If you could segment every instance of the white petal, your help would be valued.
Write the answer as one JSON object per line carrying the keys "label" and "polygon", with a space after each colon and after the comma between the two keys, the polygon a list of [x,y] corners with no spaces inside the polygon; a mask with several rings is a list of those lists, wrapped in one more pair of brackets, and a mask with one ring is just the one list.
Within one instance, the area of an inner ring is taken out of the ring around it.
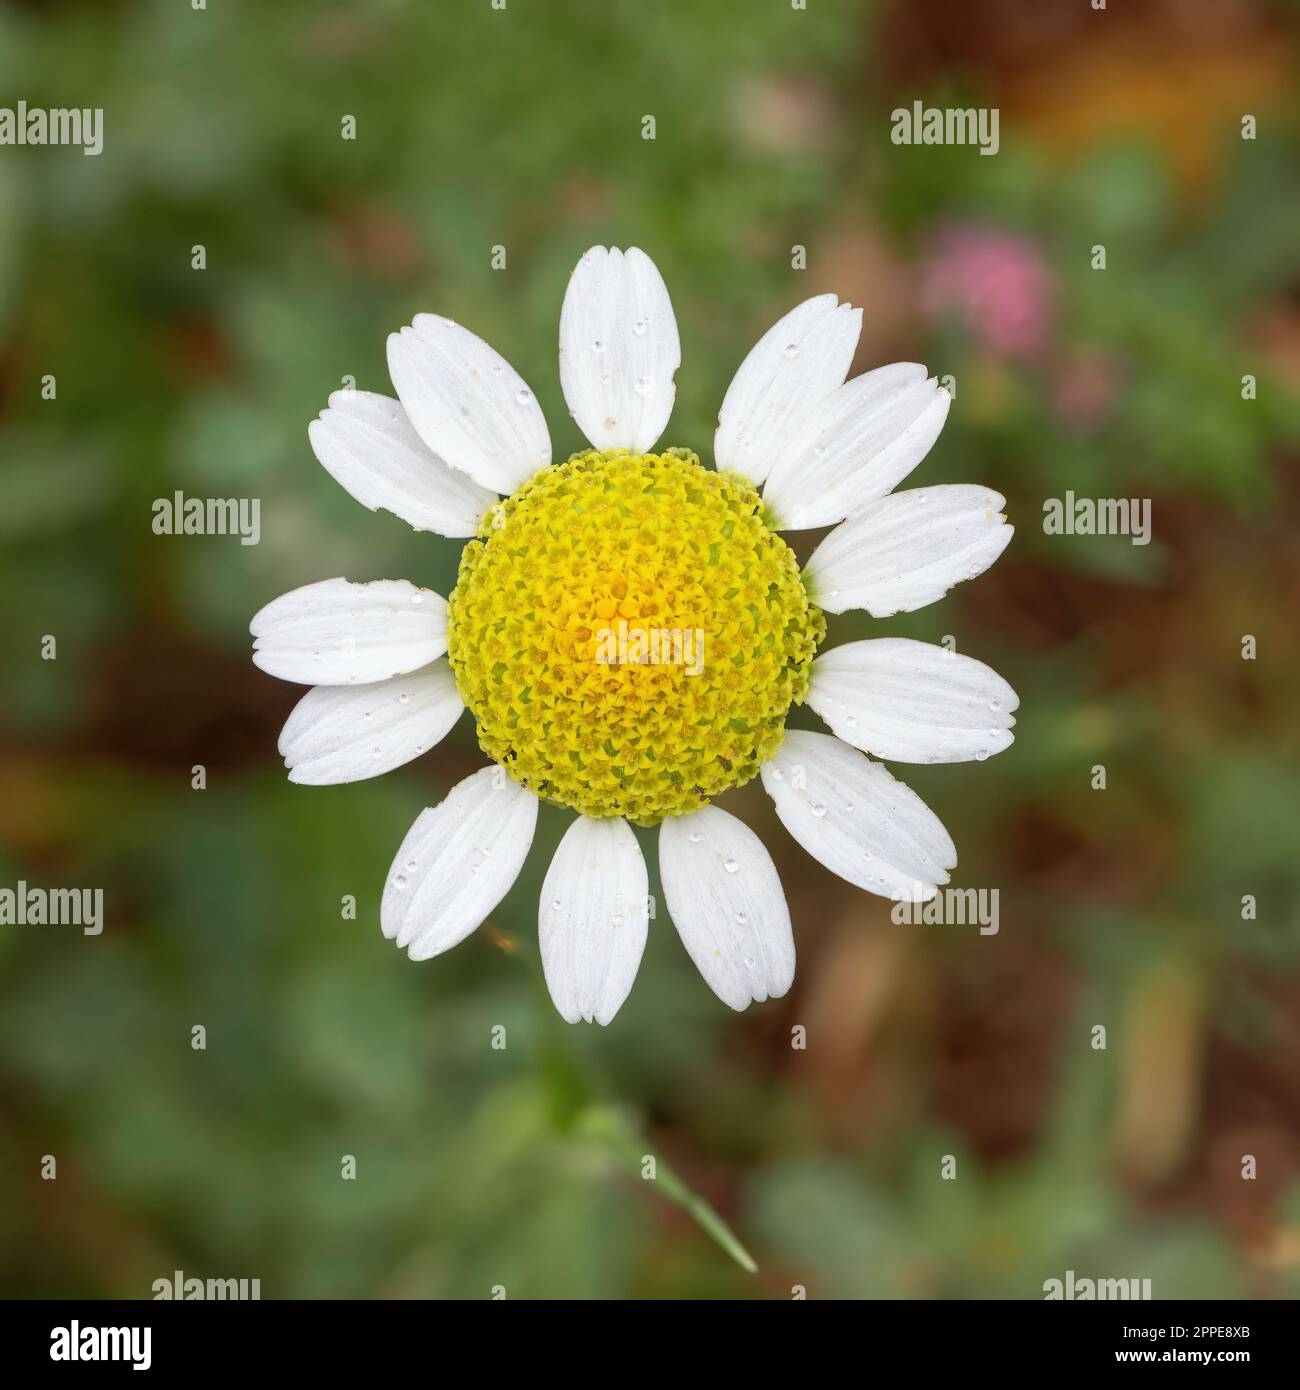
{"label": "white petal", "polygon": [[381,900],[381,924],[384,935],[409,951],[411,960],[429,959],[455,946],[479,926],[503,898],[516,879],[532,842],[537,816],[538,799],[495,766],[471,775],[455,786],[438,806],[424,810],[412,825],[391,866]]}
{"label": "white petal", "polygon": [[833,614],[860,607],[879,618],[917,609],[942,597],[955,583],[978,576],[998,558],[1014,534],[1001,510],[1006,499],[990,489],[972,485],[944,485],[893,493],[871,504],[832,531],[815,550],[804,570],[815,600],[822,609]]}
{"label": "white petal", "polygon": [[604,1026],[610,1022],[630,992],[647,940],[649,876],[635,835],[624,820],[577,817],[560,842],[546,876],[539,901],[539,943],[545,979],[556,1008],[567,1022],[595,1021]]}
{"label": "white petal", "polygon": [[478,485],[467,474],[453,469],[431,452],[417,433],[399,402],[385,395],[349,389],[330,394],[328,408],[307,427],[312,448],[319,462],[349,493],[370,510],[386,509],[417,529],[456,538],[474,535],[484,511],[496,501],[496,494]]}
{"label": "white petal", "polygon": [[1010,745],[1018,698],[1009,684],[986,664],[935,645],[900,637],[850,643],[826,651],[813,662],[807,701],[840,739],[880,758],[918,763],[945,763],[987,758]]}
{"label": "white petal", "polygon": [[728,1006],[741,1011],[751,1002],[784,996],[794,979],[795,951],[788,908],[775,866],[760,839],[744,823],[714,805],[692,813],[663,820],[660,833],[660,871],[667,907],[687,950],[708,985]]}
{"label": "white petal", "polygon": [[927,380],[923,365],[899,362],[864,374],[836,389],[805,417],[796,440],[776,459],[763,494],[779,529],[797,530],[833,524],[886,494],[924,458],[938,437],[948,413],[950,396],[934,379]]}
{"label": "white petal", "polygon": [[300,700],[284,726],[278,745],[292,782],[313,785],[347,783],[379,775],[407,763],[438,743],[450,730],[464,707],[446,660],[440,660],[418,671],[364,686],[316,686]]}
{"label": "white petal", "polygon": [[957,862],[955,847],[943,825],[918,796],[882,767],[831,735],[789,730],[780,751],[761,769],[762,780],[785,827],[807,852],[834,873],[867,891],[905,901],[924,901],[932,898]]}
{"label": "white petal", "polygon": [[678,331],[668,292],[656,265],[639,248],[620,249],[597,246],[586,252],[575,268],[566,291],[560,321],[560,377],[566,401],[579,428],[596,449],[624,448],[641,453],[650,450],[663,432],[675,403],[675,375],[681,360]]}
{"label": "white petal", "polygon": [[718,469],[736,469],[761,484],[798,433],[808,411],[845,381],[860,334],[862,310],[838,304],[836,296],[828,293],[804,301],[770,328],[750,351],[728,387],[719,415],[719,426],[715,436],[715,459]]}
{"label": "white petal", "polygon": [[409,326],[388,337],[388,361],[391,379],[413,425],[429,448],[452,467],[469,474],[482,487],[509,494],[551,460],[551,448],[545,420],[536,398],[516,371],[488,343],[449,319],[420,313]]}
{"label": "white petal", "polygon": [[266,605],[253,618],[249,628],[255,639],[252,659],[259,668],[279,678],[307,684],[338,685],[372,683],[425,666],[446,651],[447,602],[437,594],[399,579],[357,583],[339,577],[299,587]]}

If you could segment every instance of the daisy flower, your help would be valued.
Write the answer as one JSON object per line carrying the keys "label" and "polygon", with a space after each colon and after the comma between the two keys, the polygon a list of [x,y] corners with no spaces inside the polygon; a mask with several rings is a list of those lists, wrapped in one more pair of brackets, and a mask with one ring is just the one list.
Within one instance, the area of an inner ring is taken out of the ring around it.
{"label": "daisy flower", "polygon": [[[550,863],[538,907],[539,942],[546,983],[563,1018],[609,1023],[631,990],[652,914],[646,865],[630,824],[657,826],[665,905],[688,953],[715,994],[736,1010],[788,991],[796,961],[790,916],[774,863],[757,835],[712,799],[759,776],[785,828],[821,864],[864,890],[900,900],[928,901],[957,864],[952,838],[920,798],[869,757],[922,764],[986,758],[1011,743],[1017,696],[987,665],[932,645],[896,638],[854,642],[818,654],[828,613],[862,608],[877,618],[922,607],[990,566],[1011,538],[998,493],[968,484],[893,491],[935,443],[950,399],[919,363],[895,363],[847,380],[863,312],[826,293],[800,303],[765,332],[738,369],[721,405],[712,470],[687,448],[656,448],[672,411],[681,345],[665,281],[643,251],[591,248],[576,265],[564,299],[559,328],[559,375],[570,413],[592,447],[554,465],[545,417],[527,383],[491,346],[451,319],[423,314],[387,340],[394,398],[359,390],[335,392],[308,434],[318,461],[366,508],[389,510],[418,530],[468,538],[449,599],[401,580],[321,580],[274,599],[253,618],[254,662],[273,676],[312,686],[290,715],[278,743],[293,782],[343,783],[386,773],[435,747],[467,706],[489,763],[419,815],[397,852],[381,895],[381,930],[418,961],[441,954],[474,932],[512,887],[530,847],[541,800],[576,812]],[[781,531],[833,526],[802,572]],[[833,732],[786,731],[790,707],[806,702]]]}

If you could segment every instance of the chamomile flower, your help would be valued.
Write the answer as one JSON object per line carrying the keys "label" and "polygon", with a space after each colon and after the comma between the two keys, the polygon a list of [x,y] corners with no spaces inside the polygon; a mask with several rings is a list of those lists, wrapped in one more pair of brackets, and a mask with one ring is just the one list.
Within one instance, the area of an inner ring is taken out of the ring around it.
{"label": "chamomile flower", "polygon": [[[571,414],[592,447],[554,464],[546,422],[530,387],[492,347],[450,319],[423,314],[387,341],[394,398],[357,390],[336,392],[308,433],[319,462],[365,507],[390,510],[418,530],[465,538],[457,582],[448,599],[404,581],[327,579],[282,595],[253,618],[254,663],[274,676],[312,686],[289,717],[278,746],[295,783],[344,783],[385,773],[434,748],[468,707],[488,764],[418,816],[396,854],[381,897],[382,932],[419,961],[441,954],[474,932],[512,887],[531,845],[540,800],[576,813],[547,871],[537,914],[545,981],[562,1016],[608,1024],[630,991],[648,938],[648,871],[631,824],[657,827],[664,900],[685,948],[714,992],[735,1010],[787,992],[796,959],[789,913],[773,860],[756,834],[712,799],[759,776],[788,832],[821,864],[869,893],[928,901],[956,865],[954,844],[935,814],[877,760],[928,763],[983,759],[1011,743],[1017,696],[987,665],[928,644],[896,638],[854,642],[817,654],[830,614],[859,607],[878,617],[917,609],[990,566],[1011,539],[999,494],[968,484],[892,491],[930,450],[946,418],[950,398],[920,364],[895,363],[847,380],[862,313],[828,294],[803,301],[768,330],[741,364],[722,402],[711,469],[686,447],[657,447],[672,412],[681,349],[672,306],[660,272],[642,251],[591,248],[571,276],[560,319],[560,379]],[[802,570],[780,532],[835,525]],[[832,733],[786,730],[789,709],[806,702]]]}

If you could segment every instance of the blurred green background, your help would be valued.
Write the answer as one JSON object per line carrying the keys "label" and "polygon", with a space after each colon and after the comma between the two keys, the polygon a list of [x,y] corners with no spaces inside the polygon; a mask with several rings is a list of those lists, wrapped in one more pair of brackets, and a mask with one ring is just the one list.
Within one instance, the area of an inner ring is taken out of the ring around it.
{"label": "blurred green background", "polygon": [[[460,0],[0,3],[0,105],[105,107],[105,152],[0,147],[0,689],[0,883],[103,887],[107,929],[0,928],[0,1292],[142,1297],[166,1274],[261,1278],[264,1296],[685,1297],[1039,1297],[1049,1277],[1150,1277],[1156,1297],[1300,1293],[1300,951],[1297,393],[1300,377],[1295,9],[1289,4],[1088,4],[738,0]],[[556,322],[568,271],[595,242],[644,247],[666,274],[683,339],[676,412],[664,441],[710,453],[718,402],[755,336],[800,298],[829,289],[866,308],[858,368],[914,358],[957,384],[949,425],[914,482],[985,482],[1005,492],[1016,540],[991,573],[914,616],[831,618],[830,639],[946,636],[1008,677],[1022,697],[1017,743],[989,763],[898,770],[949,825],[962,859],[954,883],[1001,890],[1001,930],[907,925],[809,860],[779,826],[757,783],[724,800],[771,844],[791,905],[800,963],[790,996],[734,1016],[704,986],[661,911],[633,995],[609,1030],[564,1025],[546,997],[535,944],[537,892],[568,815],[545,809],[524,875],[487,925],[451,954],[416,967],[379,934],[379,888],[413,817],[481,762],[467,718],[436,754],[370,784],[294,788],[274,754],[278,729],[301,692],[251,667],[247,621],[271,597],[320,577],[405,577],[447,593],[459,547],[355,504],[312,459],[305,427],[345,376],[386,393],[385,334],[427,309],[464,321],[515,364],[545,405],[558,458],[580,446],[557,385]],[[1065,494],[1153,498],[1154,543],[1043,535],[1042,503]],[[999,107],[1001,151],[891,145],[889,111],[913,103]],[[153,499],[189,495],[262,499],[262,543],[151,533]],[[750,1274],[708,1232],[715,1210],[758,1264]]]}

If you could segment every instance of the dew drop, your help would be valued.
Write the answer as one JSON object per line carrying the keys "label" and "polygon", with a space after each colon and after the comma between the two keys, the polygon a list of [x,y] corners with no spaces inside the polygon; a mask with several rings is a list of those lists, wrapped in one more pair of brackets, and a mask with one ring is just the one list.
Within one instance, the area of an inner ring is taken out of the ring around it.
{"label": "dew drop", "polygon": [[723,865],[726,872],[734,874],[739,870],[739,863],[734,859],[727,859]]}
{"label": "dew drop", "polygon": [[407,861],[406,866],[407,870],[412,872],[416,870],[418,866],[418,862],[413,859]]}
{"label": "dew drop", "polygon": [[643,376],[636,381],[635,388],[638,394],[642,396],[648,395],[653,387],[652,378]]}
{"label": "dew drop", "polygon": [[405,876],[399,874],[393,878],[393,887],[398,890],[404,889],[407,883],[407,880]]}
{"label": "dew drop", "polygon": [[771,772],[772,781],[781,782],[785,780],[785,773],[778,767],[774,767]]}
{"label": "dew drop", "polygon": [[1001,710],[1001,702],[994,700],[989,703],[989,708],[991,712],[997,712]]}
{"label": "dew drop", "polygon": [[382,757],[382,748],[376,744],[371,751],[372,757],[377,758]]}
{"label": "dew drop", "polygon": [[404,692],[397,695],[398,703],[404,705],[409,703],[410,697],[408,693]]}
{"label": "dew drop", "polygon": [[600,339],[593,341],[592,346],[593,351],[599,353],[604,350],[604,345]]}
{"label": "dew drop", "polygon": [[616,914],[611,917],[611,925],[618,928],[624,924],[624,917],[620,914]]}
{"label": "dew drop", "polygon": [[748,915],[743,911],[741,911],[736,914],[736,921],[740,924],[746,924],[748,921]]}
{"label": "dew drop", "polygon": [[827,809],[825,805],[817,802],[810,807],[810,812],[813,817],[818,819],[822,818],[826,815]]}
{"label": "dew drop", "polygon": [[637,319],[633,326],[633,331],[636,336],[644,336],[648,329],[648,322],[644,319]]}
{"label": "dew drop", "polygon": [[795,359],[798,355],[799,349],[797,344],[791,343],[784,348],[784,356],[788,359]]}
{"label": "dew drop", "polygon": [[424,600],[424,596],[422,592],[417,591],[412,595],[411,602],[416,605],[421,604]]}
{"label": "dew drop", "polygon": [[697,832],[691,832],[688,836],[689,843],[696,844],[701,843],[702,836]]}
{"label": "dew drop", "polygon": [[491,366],[491,374],[496,377],[502,375],[504,369],[502,364],[496,363]]}
{"label": "dew drop", "polygon": [[532,393],[527,388],[523,388],[518,391],[516,398],[519,404],[523,405],[528,403],[532,398]]}

